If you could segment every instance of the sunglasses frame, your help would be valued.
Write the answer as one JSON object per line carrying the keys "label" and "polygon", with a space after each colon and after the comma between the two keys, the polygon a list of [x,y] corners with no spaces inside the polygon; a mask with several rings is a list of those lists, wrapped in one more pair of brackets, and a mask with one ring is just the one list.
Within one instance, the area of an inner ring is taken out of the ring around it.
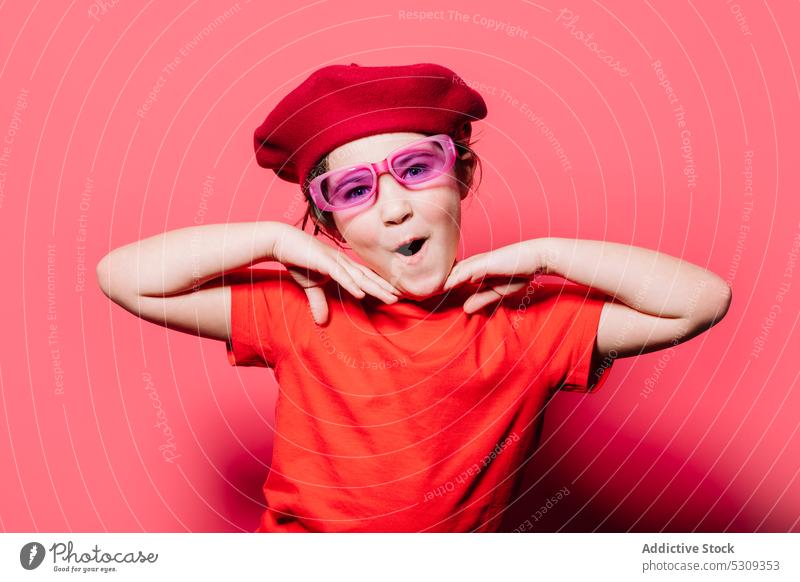
{"label": "sunglasses frame", "polygon": [[[315,178],[309,183],[309,192],[315,204],[320,210],[334,212],[363,205],[372,200],[377,192],[379,177],[385,173],[390,173],[400,184],[410,189],[422,188],[431,181],[435,180],[454,166],[457,153],[452,137],[446,134],[436,134],[399,147],[389,153],[387,157],[379,162],[358,164],[330,171]],[[445,153],[445,163],[439,175],[419,182],[409,183],[396,174],[393,167],[394,158],[408,150],[430,141],[436,141],[442,145]],[[350,203],[338,205],[332,205],[326,201],[322,193],[321,188],[323,181],[331,176],[364,169],[368,170],[373,175],[372,188],[368,194]]]}

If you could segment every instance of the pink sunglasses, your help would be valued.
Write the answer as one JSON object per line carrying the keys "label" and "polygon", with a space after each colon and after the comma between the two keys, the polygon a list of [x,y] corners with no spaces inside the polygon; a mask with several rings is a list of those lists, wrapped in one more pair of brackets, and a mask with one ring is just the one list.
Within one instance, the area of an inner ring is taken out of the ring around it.
{"label": "pink sunglasses", "polygon": [[454,165],[456,154],[454,142],[449,135],[439,134],[422,139],[396,149],[380,162],[360,164],[327,172],[313,179],[309,185],[309,192],[316,206],[322,211],[337,211],[365,204],[374,197],[377,190],[378,176],[388,172],[401,184],[411,189],[420,188],[449,171]]}

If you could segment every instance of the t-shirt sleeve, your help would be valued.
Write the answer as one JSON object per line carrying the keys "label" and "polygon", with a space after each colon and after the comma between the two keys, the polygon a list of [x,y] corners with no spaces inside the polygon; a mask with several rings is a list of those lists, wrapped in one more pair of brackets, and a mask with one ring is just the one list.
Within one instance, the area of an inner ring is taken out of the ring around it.
{"label": "t-shirt sleeve", "polygon": [[571,392],[595,392],[603,386],[613,364],[610,358],[599,358],[596,349],[596,341],[601,312],[606,302],[610,300],[603,292],[583,286],[566,283],[562,284],[545,284],[538,299],[534,296],[531,307],[534,314],[526,331],[527,338],[540,361],[553,388]]}
{"label": "t-shirt sleeve", "polygon": [[277,269],[243,269],[226,275],[225,282],[230,286],[231,298],[230,312],[231,328],[230,337],[226,345],[228,361],[233,366],[249,366],[274,367],[279,351],[281,331],[286,325],[286,315],[292,310],[287,308],[284,286],[293,284]]}

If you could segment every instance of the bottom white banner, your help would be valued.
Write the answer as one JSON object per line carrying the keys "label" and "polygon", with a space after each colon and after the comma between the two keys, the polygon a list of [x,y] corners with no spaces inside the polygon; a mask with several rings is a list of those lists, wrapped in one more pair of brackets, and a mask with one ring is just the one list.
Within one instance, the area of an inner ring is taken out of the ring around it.
{"label": "bottom white banner", "polygon": [[513,580],[734,580],[799,581],[800,534],[702,534],[598,534],[361,534],[187,534],[13,533],[0,535],[0,580],[176,580],[192,574],[204,580],[217,575],[230,580],[249,578],[292,580],[402,581],[451,580],[460,581]]}

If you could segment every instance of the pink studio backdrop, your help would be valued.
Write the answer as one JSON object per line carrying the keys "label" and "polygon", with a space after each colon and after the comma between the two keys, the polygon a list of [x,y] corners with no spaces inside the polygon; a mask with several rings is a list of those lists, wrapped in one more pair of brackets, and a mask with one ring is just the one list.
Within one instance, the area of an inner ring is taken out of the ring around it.
{"label": "pink studio backdrop", "polygon": [[[732,2],[470,2],[397,5],[333,1],[299,5],[250,2],[106,3],[85,1],[58,9],[51,4],[4,3],[0,9],[1,77],[0,118],[0,217],[6,278],[2,300],[3,348],[0,357],[0,468],[0,526],[5,531],[253,531],[263,510],[261,486],[269,468],[276,383],[266,368],[231,368],[222,343],[177,333],[137,319],[106,299],[95,283],[94,265],[112,248],[174,228],[230,221],[296,220],[303,215],[297,187],[280,181],[253,161],[252,132],[281,97],[319,66],[336,63],[369,65],[432,62],[448,65],[484,95],[490,115],[476,126],[485,175],[477,197],[465,205],[463,253],[469,255],[530,238],[549,236],[602,239],[656,249],[706,267],[732,284],[734,301],[725,320],[710,331],[674,349],[618,361],[603,389],[594,395],[559,393],[548,409],[541,446],[527,463],[525,492],[508,510],[508,531],[529,519],[539,531],[800,531],[800,457],[797,323],[800,301],[798,169],[799,43],[792,25],[800,21],[798,3]],[[564,487],[570,494],[540,511]]]}

